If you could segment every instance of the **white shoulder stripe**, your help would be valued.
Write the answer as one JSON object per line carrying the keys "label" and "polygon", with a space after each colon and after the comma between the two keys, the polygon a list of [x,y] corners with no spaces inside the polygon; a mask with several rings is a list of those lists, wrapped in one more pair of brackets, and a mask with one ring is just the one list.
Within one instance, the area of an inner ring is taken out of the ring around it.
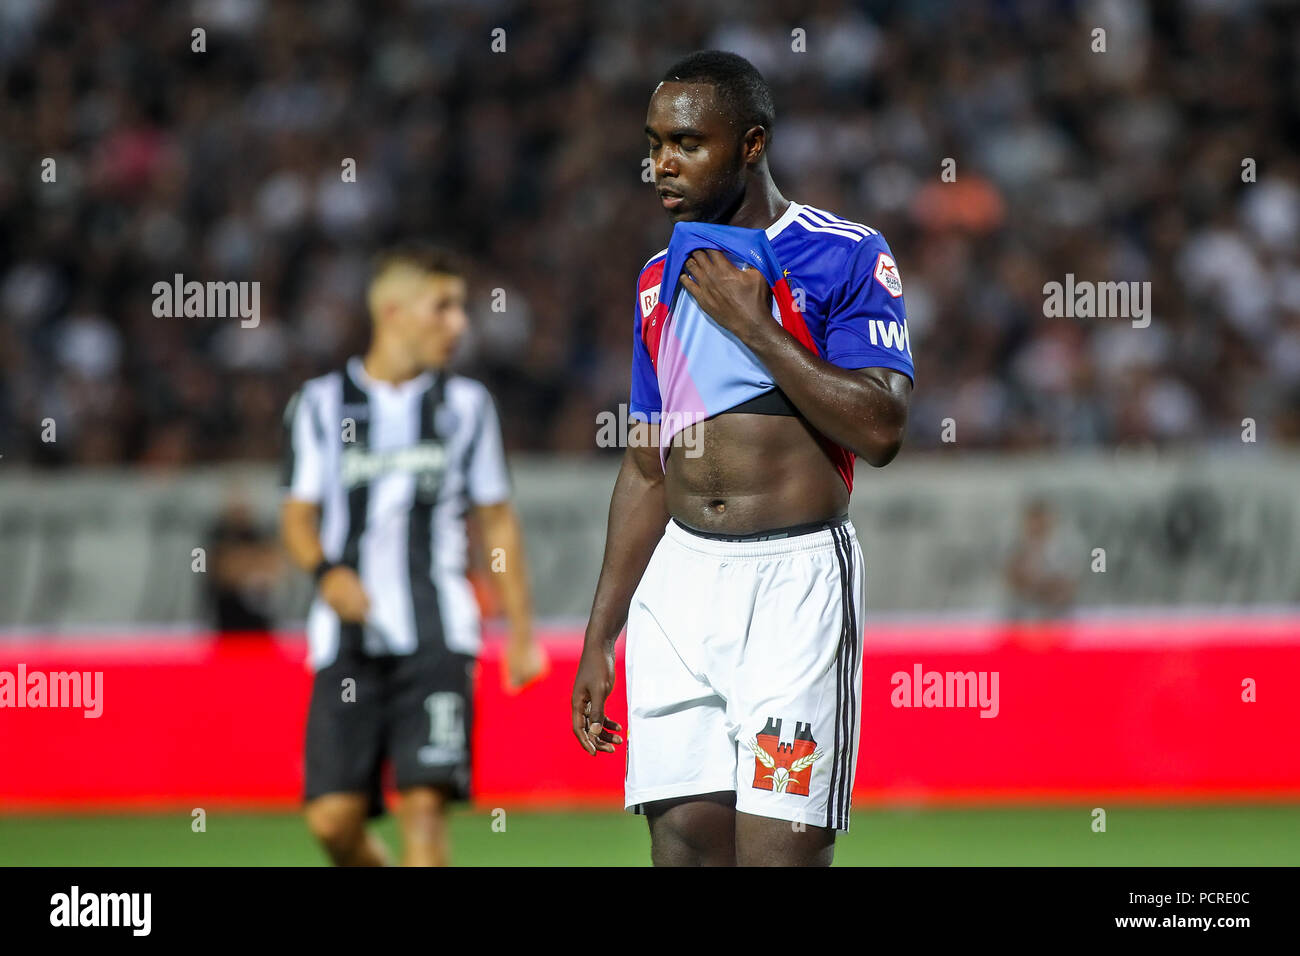
{"label": "white shoulder stripe", "polygon": [[643,265],[640,271],[642,271],[658,258],[666,254],[668,250],[666,246],[665,248],[651,256]]}
{"label": "white shoulder stripe", "polygon": [[879,231],[863,224],[847,220],[826,211],[810,207],[805,207],[805,211],[815,220],[825,225],[841,228],[860,231],[866,236],[877,235]]}
{"label": "white shoulder stripe", "polygon": [[806,218],[801,214],[793,220],[808,231],[831,234],[850,239],[856,243],[865,238],[864,234],[849,230],[820,225],[813,221]]}
{"label": "white shoulder stripe", "polygon": [[879,234],[877,230],[864,224],[849,220],[824,210],[811,207],[806,207],[814,217],[828,224],[843,228],[847,227],[863,231],[867,235],[875,235]]}

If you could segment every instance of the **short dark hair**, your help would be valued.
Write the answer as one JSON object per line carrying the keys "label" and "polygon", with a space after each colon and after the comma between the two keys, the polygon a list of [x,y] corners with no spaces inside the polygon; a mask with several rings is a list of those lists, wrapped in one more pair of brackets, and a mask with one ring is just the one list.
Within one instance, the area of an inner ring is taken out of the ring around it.
{"label": "short dark hair", "polygon": [[714,86],[723,105],[743,130],[762,125],[770,134],[774,125],[775,107],[771,89],[759,71],[745,58],[733,53],[717,50],[706,50],[692,53],[677,61],[663,76],[661,82],[701,83]]}
{"label": "short dark hair", "polygon": [[370,282],[374,281],[391,269],[398,266],[406,266],[428,274],[436,273],[463,278],[466,270],[464,262],[458,254],[449,249],[421,240],[403,242],[384,248],[375,255],[371,263]]}

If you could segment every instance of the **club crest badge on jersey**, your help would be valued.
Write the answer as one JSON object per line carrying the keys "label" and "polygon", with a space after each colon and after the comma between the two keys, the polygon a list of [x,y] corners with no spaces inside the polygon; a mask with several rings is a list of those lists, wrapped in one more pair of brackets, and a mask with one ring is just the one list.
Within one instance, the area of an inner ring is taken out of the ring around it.
{"label": "club crest badge on jersey", "polygon": [[901,278],[895,262],[891,256],[882,251],[878,256],[874,273],[875,278],[891,296],[896,298],[902,296],[902,289]]}
{"label": "club crest badge on jersey", "polygon": [[796,722],[793,738],[787,741],[781,741],[782,720],[769,717],[763,730],[746,743],[755,756],[755,771],[753,787],[774,792],[808,796],[813,765],[823,754],[813,737],[810,723]]}

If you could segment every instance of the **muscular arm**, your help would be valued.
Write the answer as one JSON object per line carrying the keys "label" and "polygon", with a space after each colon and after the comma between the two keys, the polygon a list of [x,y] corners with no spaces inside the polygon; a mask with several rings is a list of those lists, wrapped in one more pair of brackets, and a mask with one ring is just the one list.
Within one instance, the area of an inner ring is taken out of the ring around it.
{"label": "muscular arm", "polygon": [[648,447],[628,447],[610,501],[604,557],[586,633],[586,643],[611,650],[626,621],[631,598],[668,521],[663,478],[659,457],[658,426],[651,426]]}
{"label": "muscular arm", "polygon": [[875,467],[887,465],[900,451],[906,424],[912,388],[911,380],[901,372],[887,368],[844,369],[827,362],[807,350],[786,330],[773,321],[756,326],[752,342],[746,342],[796,407],[816,429]]}
{"label": "muscular arm", "polygon": [[888,464],[900,450],[911,396],[911,382],[905,374],[887,368],[843,369],[812,354],[779,324],[771,320],[770,289],[759,269],[738,270],[724,255],[713,250],[699,250],[689,257],[681,281],[711,317],[738,336],[752,351],[797,408],[817,430],[877,468]]}
{"label": "muscular arm", "polygon": [[650,438],[645,447],[628,447],[611,497],[605,552],[572,696],[572,730],[587,753],[612,752],[622,738],[611,732],[623,729],[618,723],[605,717],[605,702],[614,685],[614,649],[617,638],[627,619],[631,599],[668,521],[663,477],[658,456],[658,427],[650,427]]}

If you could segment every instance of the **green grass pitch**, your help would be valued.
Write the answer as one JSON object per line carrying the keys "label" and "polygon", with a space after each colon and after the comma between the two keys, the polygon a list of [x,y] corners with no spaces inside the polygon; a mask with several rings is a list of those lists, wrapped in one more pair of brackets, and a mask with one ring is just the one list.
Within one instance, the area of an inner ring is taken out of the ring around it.
{"label": "green grass pitch", "polygon": [[[1300,863],[1300,806],[1107,807],[1106,833],[1093,832],[1091,808],[901,809],[859,809],[854,811],[851,832],[838,838],[836,865],[1192,865],[1293,866]],[[236,866],[318,866],[325,863],[299,816],[288,813],[249,814],[213,812],[207,814],[206,832],[192,832],[190,814],[0,816],[0,865],[73,866],[89,865]],[[462,810],[452,816],[453,860],[458,865],[522,865],[635,866],[649,863],[649,842],[644,819],[616,811],[514,812],[506,808],[504,833],[494,831],[491,813]],[[396,849],[396,829],[391,815],[376,824],[391,849]]]}

